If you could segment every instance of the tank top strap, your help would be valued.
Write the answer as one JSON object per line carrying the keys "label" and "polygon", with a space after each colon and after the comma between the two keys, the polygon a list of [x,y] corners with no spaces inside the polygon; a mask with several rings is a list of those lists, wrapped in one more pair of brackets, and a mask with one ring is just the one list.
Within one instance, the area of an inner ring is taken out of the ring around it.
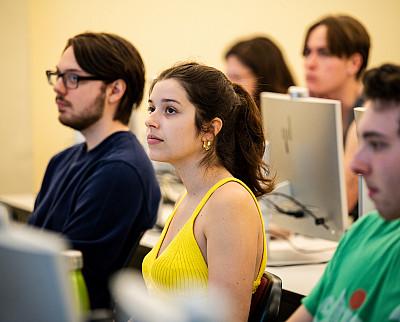
{"label": "tank top strap", "polygon": [[243,186],[251,195],[255,203],[260,214],[261,214],[260,208],[256,198],[253,193],[247,185],[240,180],[234,177],[227,177],[222,179],[215,184],[209,189],[200,202],[193,212],[192,217],[191,215],[190,221],[194,222],[198,215],[213,193],[220,187],[229,182],[236,182]]}
{"label": "tank top strap", "polygon": [[159,243],[158,243],[157,247],[160,248],[166,234],[169,228],[169,226],[176,213],[176,211],[183,200],[186,197],[187,191],[185,191],[180,198],[176,203],[173,210],[171,214],[167,219],[164,225],[164,229],[163,229],[159,239]]}

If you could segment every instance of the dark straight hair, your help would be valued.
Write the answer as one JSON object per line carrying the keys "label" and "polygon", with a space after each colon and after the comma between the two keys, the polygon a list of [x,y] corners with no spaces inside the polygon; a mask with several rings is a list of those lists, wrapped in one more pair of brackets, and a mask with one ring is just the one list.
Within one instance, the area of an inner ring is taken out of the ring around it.
{"label": "dark straight hair", "polygon": [[269,168],[262,160],[265,148],[265,143],[260,111],[252,98],[241,86],[231,83],[223,73],[215,68],[192,62],[179,64],[162,72],[150,87],[150,94],[157,82],[168,79],[174,79],[183,87],[189,100],[196,107],[195,120],[195,125],[199,134],[208,130],[212,120],[217,117],[222,120],[223,126],[215,138],[211,149],[206,152],[200,164],[206,167],[219,164],[226,168],[233,176],[243,181],[253,192],[257,197],[273,190],[273,179],[269,178]]}
{"label": "dark straight hair", "polygon": [[117,35],[108,33],[98,33],[86,32],[75,36],[67,41],[64,51],[71,45],[76,59],[81,68],[92,75],[101,77],[107,80],[106,83],[110,83],[121,78],[126,84],[126,89],[113,119],[119,121],[126,125],[129,121],[132,109],[138,107],[143,97],[145,78],[145,68],[141,56],[135,47],[127,40]]}
{"label": "dark straight hair", "polygon": [[251,39],[240,41],[233,45],[225,54],[225,60],[230,56],[235,56],[238,60],[252,71],[257,80],[257,84],[256,91],[253,97],[259,107],[260,105],[260,93],[268,91],[269,92],[286,93],[289,87],[295,85],[292,75],[285,61],[283,54],[277,45],[270,39],[266,37],[260,36]]}
{"label": "dark straight hair", "polygon": [[368,61],[370,45],[370,37],[365,27],[357,20],[351,16],[343,15],[336,15],[338,16],[329,15],[318,21],[309,27],[306,33],[303,48],[303,56],[306,56],[308,51],[307,45],[310,34],[316,28],[322,25],[327,27],[327,45],[329,50],[332,55],[343,58],[344,57],[348,58],[358,52],[362,58],[362,63],[355,77],[359,79],[366,68]]}
{"label": "dark straight hair", "polygon": [[[363,79],[364,89],[364,95],[366,99],[378,102],[380,104],[373,104],[373,108],[379,110],[383,110],[396,108],[400,110],[400,65],[390,64],[384,64],[379,67],[368,70],[364,75]],[[399,125],[398,134],[400,137],[400,118],[398,121]]]}

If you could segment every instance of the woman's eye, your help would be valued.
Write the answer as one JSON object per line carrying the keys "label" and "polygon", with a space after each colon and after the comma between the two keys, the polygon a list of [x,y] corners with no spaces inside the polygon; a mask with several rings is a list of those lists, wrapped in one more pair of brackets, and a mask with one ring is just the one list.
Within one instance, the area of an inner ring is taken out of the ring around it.
{"label": "woman's eye", "polygon": [[154,112],[155,108],[156,107],[150,106],[148,108],[148,112],[150,113]]}
{"label": "woman's eye", "polygon": [[176,112],[175,108],[171,107],[167,107],[165,110],[166,114],[172,114],[176,113]]}
{"label": "woman's eye", "polygon": [[306,57],[310,55],[310,49],[309,48],[305,48],[303,54],[304,57]]}

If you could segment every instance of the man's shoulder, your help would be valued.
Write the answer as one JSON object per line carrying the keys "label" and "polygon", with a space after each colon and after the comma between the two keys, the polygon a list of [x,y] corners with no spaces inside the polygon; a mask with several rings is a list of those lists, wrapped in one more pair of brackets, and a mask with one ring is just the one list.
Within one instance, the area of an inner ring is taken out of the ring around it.
{"label": "man's shoulder", "polygon": [[71,158],[78,153],[84,149],[84,143],[80,143],[73,145],[55,154],[50,160],[51,163],[57,162],[56,163],[66,160],[67,160]]}
{"label": "man's shoulder", "polygon": [[131,172],[137,177],[145,177],[146,181],[155,178],[154,168],[144,149],[133,133],[129,132],[121,132],[115,134],[101,147],[100,151],[96,151],[97,155],[92,164],[98,171],[107,171],[109,174],[113,172],[122,174],[126,171]]}
{"label": "man's shoulder", "polygon": [[133,133],[126,131],[128,132],[120,132],[115,134],[104,143],[101,148],[103,151],[102,158],[108,160],[134,160],[140,158],[144,158],[148,159],[147,155],[142,146],[136,137]]}

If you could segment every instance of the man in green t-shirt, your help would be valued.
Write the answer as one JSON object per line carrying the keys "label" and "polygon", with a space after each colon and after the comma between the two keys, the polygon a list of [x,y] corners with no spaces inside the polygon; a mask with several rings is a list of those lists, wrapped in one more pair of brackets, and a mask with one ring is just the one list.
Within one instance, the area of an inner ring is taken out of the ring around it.
{"label": "man in green t-shirt", "polygon": [[365,95],[367,99],[366,108],[358,130],[360,143],[352,164],[353,172],[364,175],[368,188],[368,192],[375,205],[377,211],[364,216],[353,225],[341,240],[333,258],[329,263],[322,277],[309,296],[303,299],[302,304],[288,321],[292,322],[315,321],[400,321],[400,69],[399,65],[386,64],[366,72],[363,81]]}

